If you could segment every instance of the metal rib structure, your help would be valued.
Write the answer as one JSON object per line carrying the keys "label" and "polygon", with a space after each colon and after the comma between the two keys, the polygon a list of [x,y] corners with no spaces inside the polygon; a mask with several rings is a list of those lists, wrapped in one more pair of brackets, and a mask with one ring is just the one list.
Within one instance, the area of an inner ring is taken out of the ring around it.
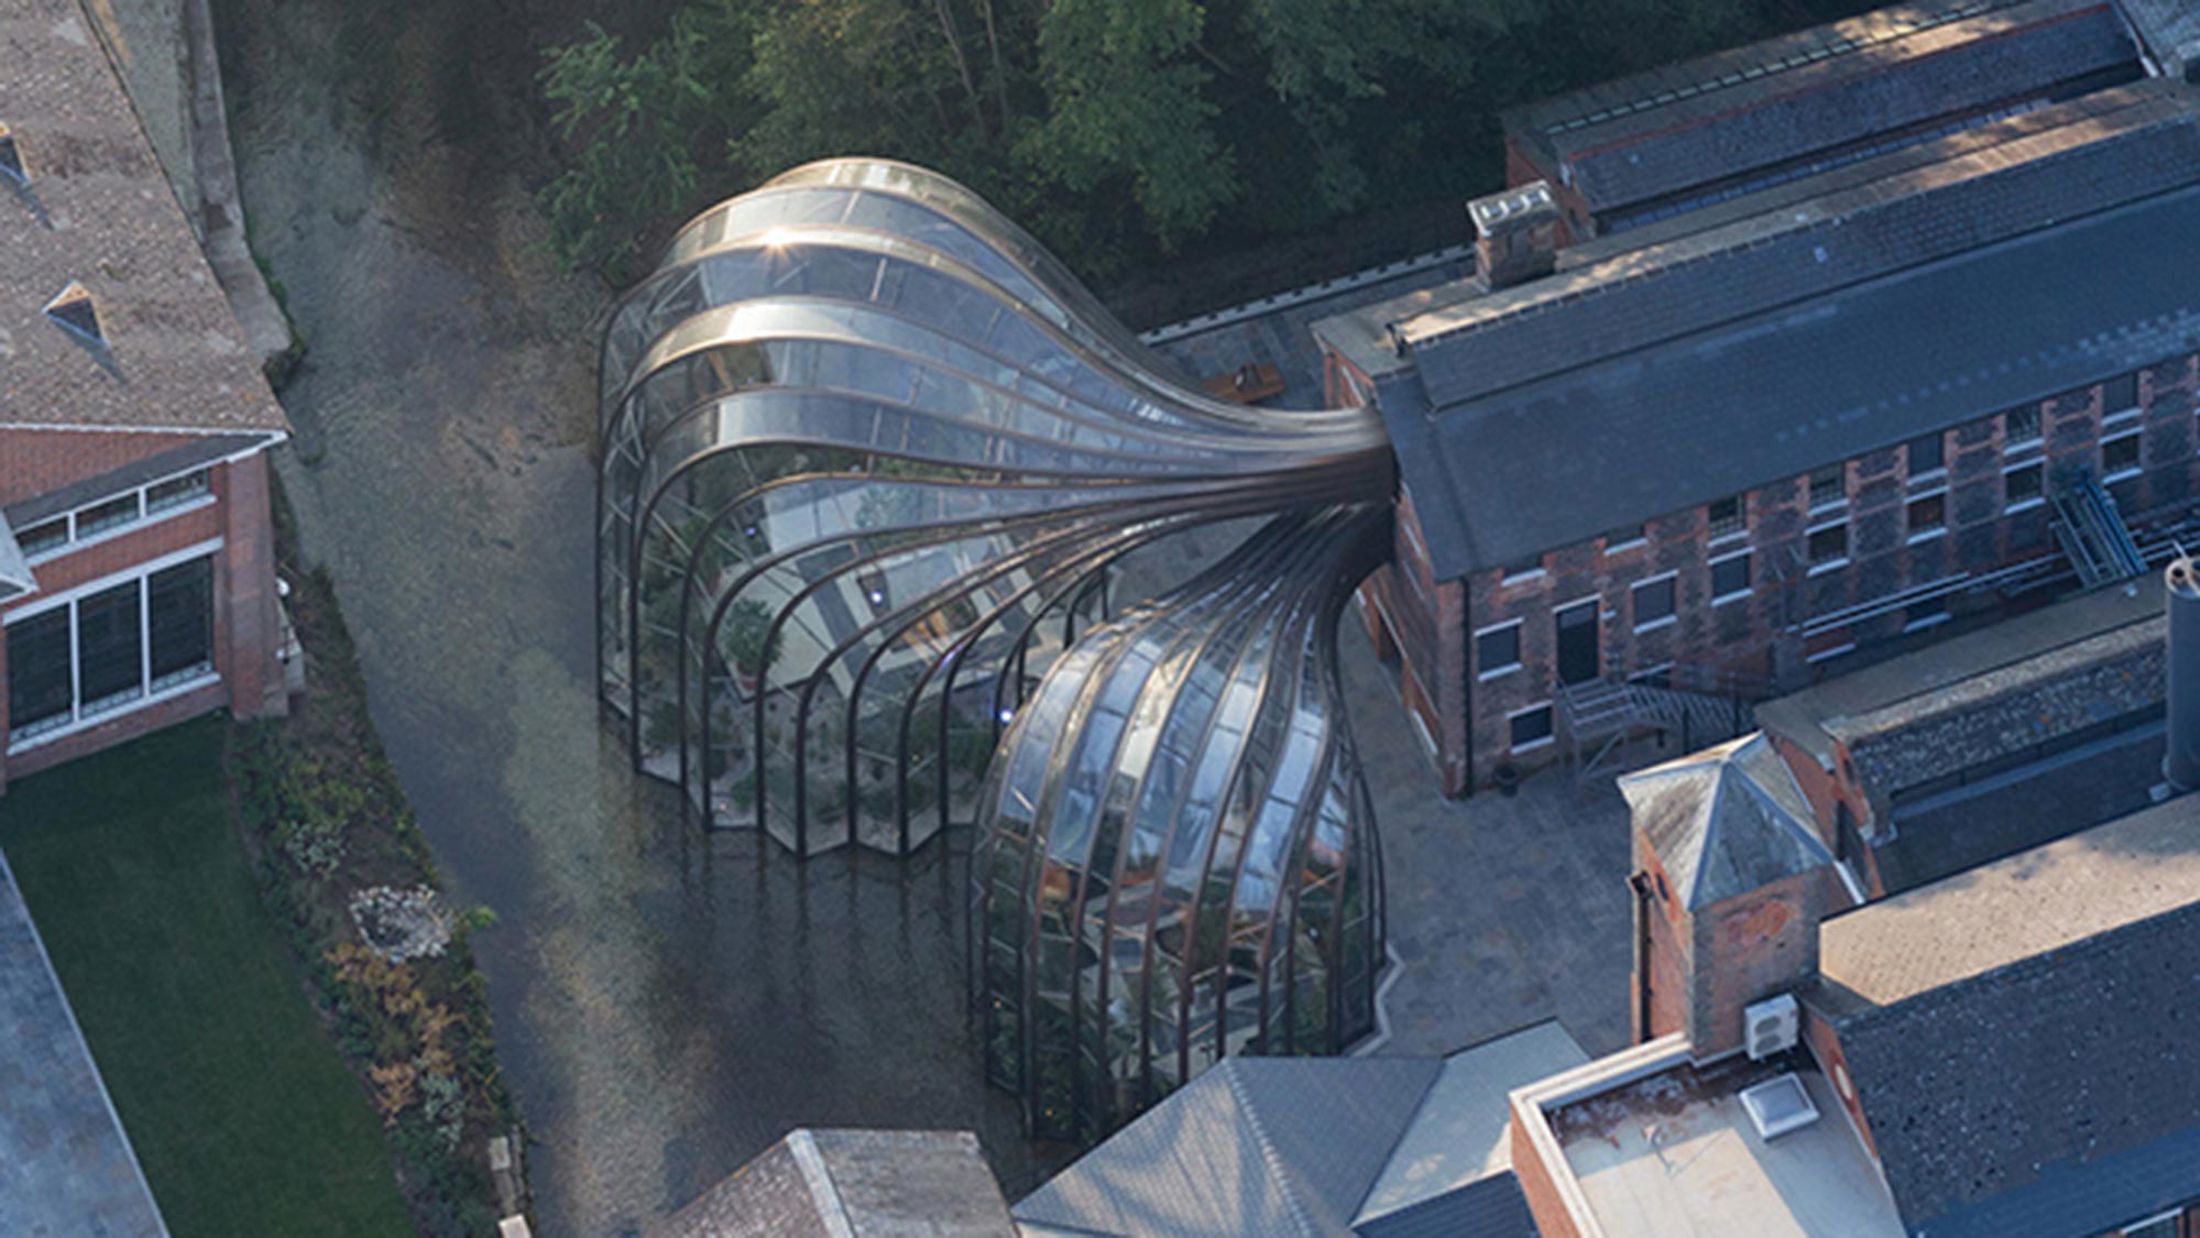
{"label": "metal rib structure", "polygon": [[1335,1053],[1374,1026],[1373,975],[1382,956],[1382,869],[1369,800],[1341,700],[1334,648],[1341,601],[1381,555],[1388,511],[1362,505],[1282,516],[1182,590],[1086,634],[1058,661],[1007,731],[983,796],[973,875],[970,973],[983,1015],[989,1078],[1023,1095],[1027,1128],[1044,1137],[1096,1139],[1228,1053]]}
{"label": "metal rib structure", "polygon": [[1191,392],[1029,237],[958,184],[917,168],[875,160],[834,160],[802,167],[698,217],[676,237],[656,272],[623,299],[607,332],[602,369],[598,550],[600,667],[604,699],[622,716],[638,768],[678,782],[706,824],[762,827],[804,856],[852,842],[905,854],[946,825],[968,823],[1003,724],[1083,621],[1106,615],[1106,566],[1124,553],[1193,525],[1305,507],[1387,498],[1392,463],[1378,420],[1366,409],[1296,412],[1240,407]]}

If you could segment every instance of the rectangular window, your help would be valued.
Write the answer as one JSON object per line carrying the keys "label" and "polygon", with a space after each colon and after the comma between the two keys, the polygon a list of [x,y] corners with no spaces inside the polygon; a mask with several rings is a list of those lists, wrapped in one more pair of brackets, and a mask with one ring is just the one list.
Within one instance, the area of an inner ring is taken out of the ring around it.
{"label": "rectangular window", "polygon": [[1744,496],[1738,495],[1718,500],[1708,505],[1707,512],[1709,538],[1714,542],[1741,535],[1746,531]]}
{"label": "rectangular window", "polygon": [[1714,605],[1735,599],[1749,593],[1751,586],[1751,555],[1746,552],[1713,562],[1710,566],[1711,586]]}
{"label": "rectangular window", "polygon": [[2183,1209],[2173,1209],[2167,1212],[2139,1221],[2128,1224],[2121,1230],[2122,1238],[2178,1238],[2180,1232],[2179,1225]]}
{"label": "rectangular window", "polygon": [[1553,713],[1550,704],[1544,703],[1509,715],[1510,747],[1514,752],[1526,751],[1553,742]]}
{"label": "rectangular window", "polygon": [[1675,615],[1675,577],[1669,574],[1663,577],[1638,583],[1632,589],[1634,626],[1637,631],[1671,622]]}
{"label": "rectangular window", "polygon": [[2041,437],[2039,409],[2035,404],[2007,410],[2004,414],[2004,450],[2034,442]]}
{"label": "rectangular window", "polygon": [[149,679],[152,692],[199,677],[212,671],[213,621],[211,557],[191,561],[153,574],[148,580],[147,612],[149,621]]}
{"label": "rectangular window", "polygon": [[2035,463],[2004,471],[2005,507],[2011,508],[2043,501],[2044,464]]}
{"label": "rectangular window", "polygon": [[150,515],[184,505],[208,494],[210,487],[208,470],[201,469],[148,487],[146,491],[146,513]]}
{"label": "rectangular window", "polygon": [[2138,403],[2138,374],[2134,372],[2116,377],[2105,383],[2103,389],[2103,414],[2110,416],[2128,410],[2135,410]]}
{"label": "rectangular window", "polygon": [[136,521],[140,518],[140,494],[134,491],[128,494],[79,511],[76,516],[76,538],[81,540]]}
{"label": "rectangular window", "polygon": [[2101,444],[2101,467],[2104,481],[2110,481],[2141,472],[2141,436],[2137,431],[2103,440]]}
{"label": "rectangular window", "polygon": [[1540,574],[1543,570],[1542,556],[1538,554],[1506,566],[1503,570],[1502,577],[1505,583]]}
{"label": "rectangular window", "polygon": [[1847,495],[1844,464],[1833,464],[1814,471],[1809,478],[1809,502],[1812,509],[1820,509],[1840,505],[1847,501]]}
{"label": "rectangular window", "polygon": [[6,626],[10,738],[20,739],[69,722],[73,696],[70,645],[70,607],[64,606]]}
{"label": "rectangular window", "polygon": [[143,660],[141,582],[132,581],[85,598],[76,604],[78,631],[78,687],[81,717],[104,712],[136,698],[143,693]]}
{"label": "rectangular window", "polygon": [[59,549],[67,544],[70,539],[68,524],[68,517],[64,515],[29,526],[17,533],[16,538],[19,547],[26,558],[35,558]]}
{"label": "rectangular window", "polygon": [[1937,534],[1945,530],[1945,493],[1920,497],[1910,502],[1907,509],[1907,529],[1910,540],[1918,540],[1924,536]]}
{"label": "rectangular window", "polygon": [[1911,477],[1935,473],[1944,469],[1943,435],[1937,432],[1908,441],[1905,450],[1908,472]]}
{"label": "rectangular window", "polygon": [[1475,636],[1476,658],[1479,678],[1487,679],[1518,668],[1520,664],[1520,645],[1521,621],[1517,620],[1482,630]]}
{"label": "rectangular window", "polygon": [[1645,540],[1645,526],[1641,522],[1608,530],[1604,535],[1604,549],[1606,553],[1641,543]]}
{"label": "rectangular window", "polygon": [[1947,621],[1951,618],[1947,598],[1943,596],[1910,604],[1904,611],[1905,622],[1903,632],[1908,633],[1926,629]]}
{"label": "rectangular window", "polygon": [[1813,568],[1833,566],[1846,561],[1848,556],[1848,526],[1846,522],[1826,526],[1810,531],[1807,536],[1808,561]]}

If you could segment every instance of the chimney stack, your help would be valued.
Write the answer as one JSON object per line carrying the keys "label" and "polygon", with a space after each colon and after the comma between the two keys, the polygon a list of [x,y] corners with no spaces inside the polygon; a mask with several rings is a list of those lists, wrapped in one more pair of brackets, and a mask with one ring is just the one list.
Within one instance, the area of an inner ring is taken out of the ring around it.
{"label": "chimney stack", "polygon": [[1547,182],[1539,180],[1471,201],[1467,207],[1476,232],[1477,279],[1486,290],[1496,290],[1549,274],[1555,269],[1557,227],[1561,217]]}
{"label": "chimney stack", "polygon": [[2164,761],[2164,774],[2173,791],[2181,793],[2200,788],[2200,569],[2190,555],[2180,554],[2165,570],[2167,723],[2167,749]]}

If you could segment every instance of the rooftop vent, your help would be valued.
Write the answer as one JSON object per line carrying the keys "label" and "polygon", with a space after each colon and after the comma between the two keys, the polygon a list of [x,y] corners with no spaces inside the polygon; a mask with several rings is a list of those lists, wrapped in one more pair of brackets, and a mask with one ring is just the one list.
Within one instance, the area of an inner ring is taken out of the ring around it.
{"label": "rooftop vent", "polygon": [[1791,1071],[1742,1090],[1738,1097],[1760,1136],[1767,1141],[1815,1123],[1821,1116],[1799,1076]]}
{"label": "rooftop vent", "polygon": [[0,172],[19,186],[27,186],[29,177],[13,132],[6,124],[0,122]]}
{"label": "rooftop vent", "polygon": [[106,342],[96,308],[90,293],[80,282],[72,280],[64,289],[46,304],[43,311],[50,321],[87,343],[104,346]]}

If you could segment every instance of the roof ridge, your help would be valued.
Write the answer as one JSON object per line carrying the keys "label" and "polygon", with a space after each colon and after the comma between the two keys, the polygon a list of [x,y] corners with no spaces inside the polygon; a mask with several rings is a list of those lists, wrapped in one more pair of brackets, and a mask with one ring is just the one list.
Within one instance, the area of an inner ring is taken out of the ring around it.
{"label": "roof ridge", "polygon": [[1281,1194],[1287,1211],[1299,1232],[1310,1237],[1319,1233],[1312,1220],[1310,1211],[1300,1197],[1293,1179],[1271,1139],[1257,1107],[1239,1072],[1240,1057],[1227,1056],[1215,1069],[1236,1100],[1238,1113],[1252,1133],[1260,1154]]}

